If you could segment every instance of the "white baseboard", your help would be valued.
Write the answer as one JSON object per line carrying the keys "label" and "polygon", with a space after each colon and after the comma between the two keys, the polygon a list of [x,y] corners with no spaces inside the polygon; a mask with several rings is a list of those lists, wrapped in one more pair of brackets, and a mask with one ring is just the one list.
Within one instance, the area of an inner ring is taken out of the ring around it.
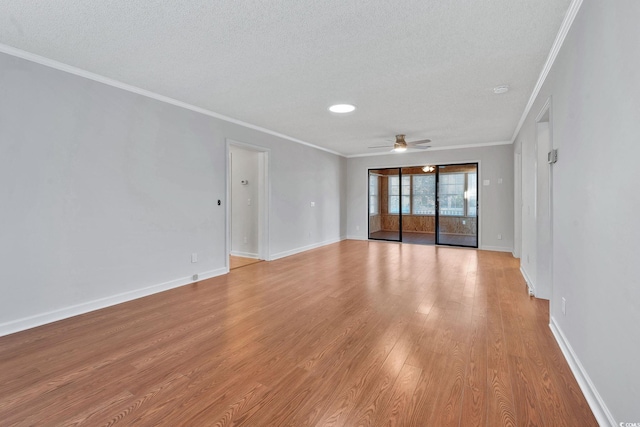
{"label": "white baseboard", "polygon": [[[192,277],[189,276],[139,289],[118,294],[82,303],[60,309],[47,312],[11,321],[0,324],[0,336],[7,335],[68,318],[104,308],[136,299],[193,283]],[[198,281],[200,281],[228,273],[227,267],[200,273]]]}
{"label": "white baseboard", "polygon": [[339,242],[346,239],[343,235],[337,239],[333,239],[313,244],[274,254],[271,255],[270,260],[274,260],[286,257],[314,249],[331,244]]}
{"label": "white baseboard", "polygon": [[246,258],[259,259],[259,255],[255,253],[251,253],[238,251],[232,251],[231,250],[230,255],[235,256],[242,257]]}
{"label": "white baseboard", "polygon": [[368,238],[367,236],[357,235],[347,235],[346,239],[349,240],[368,240]]}
{"label": "white baseboard", "polygon": [[596,419],[600,426],[618,426],[613,416],[595,387],[589,376],[572,348],[564,334],[553,317],[551,317],[549,326],[567,361],[573,374],[577,381]]}
{"label": "white baseboard", "polygon": [[482,245],[482,246],[478,248],[482,250],[494,251],[503,252],[507,252],[511,253],[512,252],[512,248],[511,247],[507,247],[493,246]]}
{"label": "white baseboard", "polygon": [[[513,249],[511,247],[507,247],[491,246],[482,245],[482,246],[477,249],[483,250],[494,251],[503,252],[507,252],[511,253]],[[348,234],[347,239],[352,240],[369,240],[367,236],[355,235],[349,235]]]}
{"label": "white baseboard", "polygon": [[520,267],[520,271],[526,283],[529,290],[530,295],[534,296],[536,295],[536,291],[535,286],[531,279],[530,278],[527,273],[521,265]]}

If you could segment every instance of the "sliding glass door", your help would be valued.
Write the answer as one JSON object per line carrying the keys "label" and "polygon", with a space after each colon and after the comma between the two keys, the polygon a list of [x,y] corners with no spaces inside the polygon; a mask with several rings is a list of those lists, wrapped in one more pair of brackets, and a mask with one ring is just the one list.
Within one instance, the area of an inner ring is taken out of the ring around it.
{"label": "sliding glass door", "polygon": [[394,241],[400,242],[402,239],[402,214],[406,208],[406,198],[408,194],[403,186],[403,178],[400,168],[388,168],[384,169],[379,169],[369,170],[368,178],[369,216],[369,228],[368,233],[370,239]]}
{"label": "sliding glass door", "polygon": [[371,169],[368,174],[369,239],[386,240],[422,244],[436,244],[474,247],[478,247],[477,163],[456,165],[422,166],[399,168]]}
{"label": "sliding glass door", "polygon": [[471,247],[478,247],[478,239],[477,168],[477,163],[470,164],[450,165],[437,165],[437,197],[436,240],[437,244]]}

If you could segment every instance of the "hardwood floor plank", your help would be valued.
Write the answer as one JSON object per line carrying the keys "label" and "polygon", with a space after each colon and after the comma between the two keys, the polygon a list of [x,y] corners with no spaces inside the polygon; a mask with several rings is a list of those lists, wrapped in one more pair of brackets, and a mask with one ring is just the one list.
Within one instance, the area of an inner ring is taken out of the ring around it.
{"label": "hardwood floor plank", "polygon": [[[405,364],[397,377],[395,382],[391,391],[391,397],[381,411],[375,411],[376,417],[375,426],[395,426],[406,425],[411,419],[413,415],[409,409],[413,409],[410,405],[412,397],[421,375],[422,370],[413,366]],[[365,425],[364,424],[348,424],[346,425]]]}
{"label": "hardwood floor plank", "polygon": [[[392,387],[402,369],[407,369],[405,363],[414,343],[422,333],[426,316],[420,313],[416,312],[412,317],[405,330],[396,343],[385,361],[375,382],[371,382],[363,392],[360,399],[355,403],[354,407],[345,421],[345,425],[369,426],[374,425],[376,415],[381,410],[388,401],[394,391]],[[413,371],[420,373],[421,369],[414,367]]]}
{"label": "hardwood floor plank", "polygon": [[527,360],[516,356],[509,356],[510,371],[514,373],[511,378],[517,410],[520,425],[532,426],[543,426],[547,425],[542,418],[542,412],[539,407],[541,404],[536,388],[532,386],[534,379],[531,375],[530,367]]}
{"label": "hardwood floor plank", "polygon": [[468,362],[465,374],[465,380],[463,394],[463,404],[460,425],[465,426],[483,426],[487,425],[487,402],[486,395],[487,373],[488,369],[487,364],[487,354],[488,350],[487,341],[487,329],[486,318],[482,317],[475,317],[473,323],[472,330],[469,342]]}
{"label": "hardwood floor plank", "polygon": [[449,374],[445,371],[448,356],[430,351],[426,351],[422,356],[422,372],[415,389],[409,406],[409,410],[412,414],[412,419],[408,425],[417,426],[426,426],[426,423],[434,412],[441,383]]}
{"label": "hardwood floor plank", "polygon": [[407,322],[406,320],[400,319],[389,326],[380,338],[376,339],[367,346],[367,356],[359,360],[355,361],[352,372],[348,380],[340,390],[337,396],[330,404],[321,421],[316,424],[320,425],[331,426],[344,424],[344,421],[349,415],[364,392],[368,387],[370,383],[377,383],[379,378],[379,371],[394,347],[404,328]]}
{"label": "hardwood floor plank", "polygon": [[106,425],[323,426],[403,425],[407,426],[598,425],[550,330],[548,302],[529,297],[517,261],[510,254],[455,248],[358,241],[345,241],[270,262],[261,262],[235,269],[229,274],[0,338],[0,425],[5,426],[50,425]]}
{"label": "hardwood floor plank", "polygon": [[462,401],[465,372],[465,361],[459,354],[452,356],[448,356],[444,368],[445,374],[438,386],[438,390],[433,409],[428,420],[424,425],[445,426],[458,426],[460,421],[462,409]]}
{"label": "hardwood floor plank", "polygon": [[488,401],[488,425],[516,426],[516,415],[512,387],[510,379],[511,372],[510,372],[507,359],[508,354],[505,333],[503,328],[502,315],[499,302],[499,292],[497,288],[492,291],[493,303],[498,309],[489,312],[487,316],[488,350],[488,377],[487,379],[488,391],[487,397]]}

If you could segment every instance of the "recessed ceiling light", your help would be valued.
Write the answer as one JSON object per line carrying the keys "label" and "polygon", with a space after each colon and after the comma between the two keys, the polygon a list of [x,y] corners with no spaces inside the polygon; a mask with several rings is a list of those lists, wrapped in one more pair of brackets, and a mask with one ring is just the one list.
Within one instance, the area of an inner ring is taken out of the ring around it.
{"label": "recessed ceiling light", "polygon": [[330,106],[329,109],[331,112],[338,113],[348,113],[353,111],[357,108],[353,105],[349,104],[337,104]]}
{"label": "recessed ceiling light", "polygon": [[508,92],[509,88],[509,86],[507,85],[501,85],[493,88],[494,93],[497,94],[502,94]]}

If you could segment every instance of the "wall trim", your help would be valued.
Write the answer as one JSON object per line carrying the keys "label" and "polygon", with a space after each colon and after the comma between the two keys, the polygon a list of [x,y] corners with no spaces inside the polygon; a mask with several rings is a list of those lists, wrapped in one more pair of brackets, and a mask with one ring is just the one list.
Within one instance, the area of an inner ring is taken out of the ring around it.
{"label": "wall trim", "polygon": [[550,52],[540,74],[525,108],[511,139],[511,143],[514,142],[531,110],[536,99],[541,89],[545,82],[559,52],[582,4],[583,0],[572,0],[572,1],[566,13]]}
{"label": "wall trim", "polygon": [[[499,141],[482,143],[472,144],[452,145],[448,146],[432,147],[425,151],[427,152],[434,151],[448,150],[486,147],[504,145],[509,145],[513,143],[512,139],[507,141]],[[404,154],[393,153],[389,151],[385,151],[376,153],[370,153],[347,155],[343,155],[344,157],[349,158],[368,157],[384,155],[390,155],[401,156]],[[408,153],[414,153],[416,152],[408,151]]]}
{"label": "wall trim", "polygon": [[131,85],[85,70],[25,51],[0,43],[0,52],[32,62],[72,74],[143,96],[193,111],[247,128],[255,130],[313,148],[343,157],[343,154],[266,128],[248,123],[238,119],[227,116],[181,101],[147,90]]}
{"label": "wall trim", "polygon": [[522,265],[520,265],[520,271],[525,281],[528,288],[529,293],[532,297],[536,295],[536,291],[534,283],[532,281],[527,273],[524,269]]}
{"label": "wall trim", "polygon": [[492,246],[482,245],[477,249],[491,251],[505,252],[512,253],[513,248],[509,247]]}
{"label": "wall trim", "polygon": [[[472,249],[503,252],[512,253],[512,247],[489,246],[483,245],[477,248],[473,248],[461,246],[460,247],[451,245],[428,245],[431,246],[453,248]],[[351,235],[347,235],[346,239],[351,240],[368,241],[377,242],[381,240],[370,240],[365,236]],[[388,243],[403,243],[401,242],[397,242],[391,241]]]}
{"label": "wall trim", "polygon": [[[175,288],[194,283],[191,276],[189,276],[158,284],[110,296],[39,314],[7,322],[0,324],[0,336],[7,335],[47,324],[79,315],[98,310],[158,293]],[[225,267],[200,273],[199,274],[199,281],[226,274],[230,271]]]}
{"label": "wall trim", "polygon": [[347,235],[346,238],[348,240],[355,240],[364,241],[369,240],[366,236],[352,235]]}
{"label": "wall trim", "polygon": [[259,258],[258,254],[254,253],[245,252],[239,251],[232,251],[231,250],[230,255],[235,256],[242,257],[246,258],[259,259]]}
{"label": "wall trim", "polygon": [[271,255],[270,260],[274,260],[286,257],[314,249],[324,246],[340,242],[341,241],[346,240],[346,237],[342,236],[336,239],[332,239],[317,243],[277,253]]}
{"label": "wall trim", "polygon": [[618,426],[614,418],[596,388],[572,347],[552,315],[549,326],[559,346],[591,409],[599,425],[603,426],[607,425],[614,426]]}

